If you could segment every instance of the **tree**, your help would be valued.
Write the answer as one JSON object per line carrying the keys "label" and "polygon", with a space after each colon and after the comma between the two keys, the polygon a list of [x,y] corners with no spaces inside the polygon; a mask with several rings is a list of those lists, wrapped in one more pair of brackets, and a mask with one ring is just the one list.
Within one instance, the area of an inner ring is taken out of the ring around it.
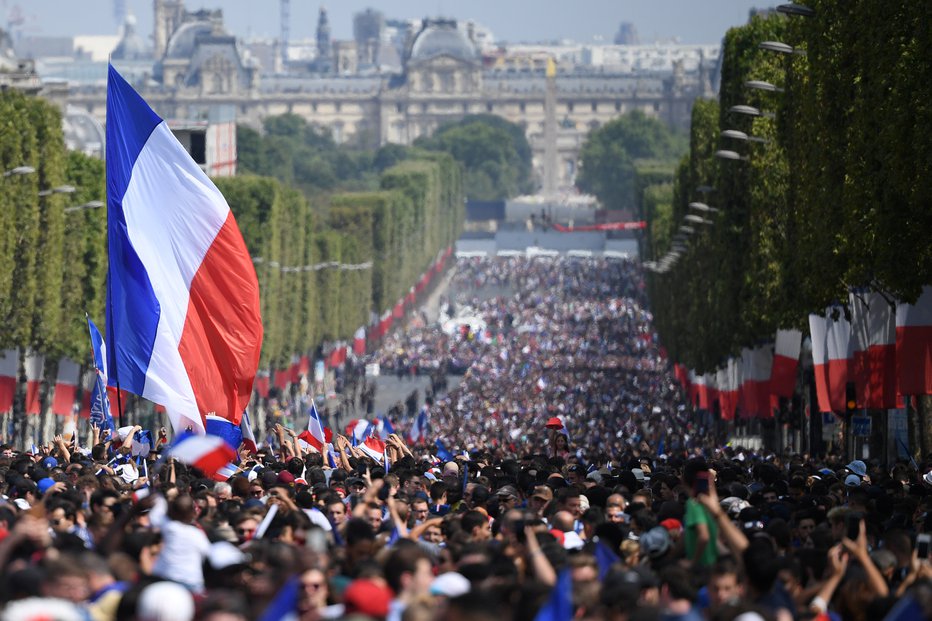
{"label": "tree", "polygon": [[468,197],[479,200],[501,200],[532,191],[531,150],[523,130],[517,125],[494,115],[470,115],[457,122],[441,126],[430,138],[421,138],[414,142],[416,147],[449,153],[464,167]]}
{"label": "tree", "polygon": [[590,133],[580,152],[580,166],[576,184],[579,188],[596,196],[606,209],[633,209],[636,202],[635,189],[635,162],[641,159],[671,159],[686,151],[685,137],[675,133],[662,122],[639,111],[634,111],[608,123]]}

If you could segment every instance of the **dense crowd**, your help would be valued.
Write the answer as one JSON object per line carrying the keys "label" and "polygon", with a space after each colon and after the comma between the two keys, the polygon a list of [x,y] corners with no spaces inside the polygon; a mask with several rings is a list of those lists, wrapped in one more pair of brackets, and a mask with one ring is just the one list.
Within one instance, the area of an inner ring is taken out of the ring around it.
{"label": "dense crowd", "polygon": [[[187,621],[358,618],[420,620],[584,619],[641,620],[925,619],[932,617],[932,569],[928,551],[932,522],[932,460],[898,463],[766,454],[724,445],[691,417],[651,331],[651,318],[638,265],[614,259],[506,259],[461,260],[454,283],[473,283],[462,300],[485,326],[439,336],[440,327],[423,324],[392,339],[380,355],[411,351],[418,363],[445,358],[461,344],[474,356],[461,384],[426,408],[427,430],[415,443],[404,439],[404,422],[381,442],[358,446],[339,433],[321,454],[279,425],[255,454],[242,448],[237,472],[220,481],[167,456],[167,436],[141,455],[133,428],[80,446],[63,438],[25,454],[0,445],[0,619]],[[481,282],[510,289],[508,296],[483,296]]]}

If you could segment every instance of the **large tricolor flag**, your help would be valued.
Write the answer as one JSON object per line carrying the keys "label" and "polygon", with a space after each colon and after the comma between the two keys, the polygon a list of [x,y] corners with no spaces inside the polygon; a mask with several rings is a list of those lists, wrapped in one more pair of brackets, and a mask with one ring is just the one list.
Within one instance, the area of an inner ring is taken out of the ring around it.
{"label": "large tricolor flag", "polygon": [[932,287],[927,286],[922,288],[922,293],[915,304],[899,304],[896,309],[896,363],[899,394],[908,396],[932,394]]}
{"label": "large tricolor flag", "polygon": [[109,266],[107,300],[107,335],[111,383],[164,406],[176,432],[189,428],[204,432],[206,414],[211,411],[237,425],[250,397],[262,340],[258,284],[253,264],[230,209],[219,191],[174,137],[168,127],[110,65],[108,83],[106,143]]}
{"label": "large tricolor flag", "polygon": [[860,292],[852,291],[849,295],[849,307],[851,311],[851,333],[853,356],[853,378],[855,386],[857,407],[881,409],[895,408],[897,404],[896,383],[896,328],[894,307],[880,294],[875,292]]}

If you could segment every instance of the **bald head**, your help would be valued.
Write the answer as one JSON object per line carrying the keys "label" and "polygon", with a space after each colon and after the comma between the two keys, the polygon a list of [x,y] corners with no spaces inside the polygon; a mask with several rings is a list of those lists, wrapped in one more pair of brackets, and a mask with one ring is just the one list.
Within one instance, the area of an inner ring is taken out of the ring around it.
{"label": "bald head", "polygon": [[554,528],[563,532],[568,532],[574,530],[574,517],[570,512],[561,510],[555,513],[552,519],[552,523]]}

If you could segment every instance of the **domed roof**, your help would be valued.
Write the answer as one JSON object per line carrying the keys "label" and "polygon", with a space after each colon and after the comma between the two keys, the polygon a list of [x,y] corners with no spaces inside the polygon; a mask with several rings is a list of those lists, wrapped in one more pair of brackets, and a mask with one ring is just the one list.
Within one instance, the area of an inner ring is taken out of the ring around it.
{"label": "domed roof", "polygon": [[424,25],[412,44],[410,55],[410,60],[423,60],[443,55],[474,62],[478,57],[478,51],[476,47],[463,32],[458,29],[455,20],[425,20]]}
{"label": "domed roof", "polygon": [[205,35],[210,35],[213,31],[213,27],[210,22],[202,21],[198,21],[185,24],[178,28],[172,36],[168,44],[165,56],[168,58],[182,58],[187,59],[191,58],[195,50],[195,43],[198,36]]}
{"label": "domed roof", "polygon": [[120,60],[136,60],[146,58],[150,55],[144,40],[140,37],[136,31],[136,18],[132,15],[127,15],[125,23],[123,36],[117,46],[112,53],[112,58]]}

